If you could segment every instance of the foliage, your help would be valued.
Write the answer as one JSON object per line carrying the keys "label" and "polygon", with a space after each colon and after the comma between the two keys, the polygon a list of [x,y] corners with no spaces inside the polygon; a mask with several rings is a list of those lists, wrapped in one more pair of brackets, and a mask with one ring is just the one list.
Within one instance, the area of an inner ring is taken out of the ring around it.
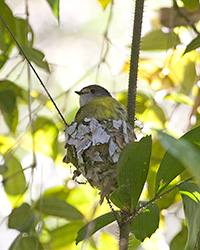
{"label": "foliage", "polygon": [[[0,20],[0,106],[1,117],[0,124],[1,129],[0,140],[0,172],[3,191],[6,197],[0,206],[0,213],[6,202],[13,208],[6,213],[8,229],[18,232],[9,242],[9,250],[20,249],[81,249],[82,245],[88,249],[105,249],[117,242],[116,235],[109,232],[116,231],[116,223],[120,225],[124,213],[130,227],[130,249],[137,249],[141,244],[144,249],[156,249],[158,244],[154,238],[162,239],[163,227],[165,223],[167,239],[166,244],[170,242],[170,249],[199,249],[199,204],[200,196],[199,189],[200,175],[199,171],[200,153],[200,124],[199,53],[196,49],[200,47],[199,30],[198,0],[182,1],[182,9],[177,6],[168,8],[167,4],[158,6],[158,1],[151,0],[162,15],[157,14],[151,21],[151,27],[147,30],[144,23],[144,35],[141,42],[141,52],[139,66],[135,131],[137,135],[137,142],[128,144],[123,148],[117,166],[117,179],[118,187],[110,196],[115,212],[109,212],[109,206],[104,202],[102,206],[97,205],[97,192],[87,185],[80,185],[71,180],[71,165],[62,163],[62,159],[65,154],[64,145],[64,125],[45,93],[28,67],[23,55],[6,28],[4,23]],[[127,84],[129,69],[130,39],[126,39],[127,26],[125,20],[131,21],[132,13],[128,19],[126,10],[122,17],[123,8],[129,11],[128,3],[121,1],[105,1],[95,0],[74,10],[78,11],[69,18],[62,11],[70,11],[73,6],[68,3],[63,4],[58,0],[49,0],[36,2],[28,0],[25,11],[14,7],[12,1],[0,1],[0,14],[3,18],[36,70],[42,78],[68,123],[72,122],[77,110],[77,101],[71,91],[95,81],[111,90],[123,105],[127,106]],[[174,226],[164,222],[169,218],[168,210],[182,227],[173,232],[173,240],[167,234]],[[166,24],[172,22],[167,11],[176,11],[174,22],[169,28]],[[50,12],[47,16],[35,15],[34,11]],[[184,209],[184,218],[177,216],[181,205]],[[152,12],[151,7],[147,5],[145,12]],[[86,180],[79,179],[81,184]],[[0,228],[2,236],[4,228]]]}

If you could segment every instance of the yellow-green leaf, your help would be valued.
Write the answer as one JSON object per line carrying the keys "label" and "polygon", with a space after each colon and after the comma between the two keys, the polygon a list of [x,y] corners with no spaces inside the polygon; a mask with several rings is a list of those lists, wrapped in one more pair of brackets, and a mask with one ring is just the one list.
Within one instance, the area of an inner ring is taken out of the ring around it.
{"label": "yellow-green leaf", "polygon": [[7,193],[11,195],[17,195],[22,194],[25,192],[26,188],[26,181],[22,167],[19,161],[14,157],[8,157],[6,160],[4,165],[6,166],[7,170],[7,171],[2,174],[3,178],[4,188],[6,192]]}
{"label": "yellow-green leaf", "polygon": [[104,10],[105,10],[107,6],[111,1],[112,0],[98,0],[99,4],[100,3]]}

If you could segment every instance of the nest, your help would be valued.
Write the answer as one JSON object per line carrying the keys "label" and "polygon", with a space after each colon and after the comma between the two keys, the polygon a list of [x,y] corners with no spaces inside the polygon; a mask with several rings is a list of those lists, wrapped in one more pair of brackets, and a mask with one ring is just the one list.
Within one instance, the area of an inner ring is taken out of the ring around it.
{"label": "nest", "polygon": [[134,140],[134,133],[132,128],[125,120],[114,120],[108,119],[99,121],[94,118],[85,118],[83,123],[73,122],[71,125],[66,127],[65,134],[65,148],[67,148],[67,153],[63,161],[67,163],[71,163],[77,168],[73,173],[73,179],[77,179],[78,176],[82,174],[92,186],[98,188],[100,191],[101,199],[101,203],[106,195],[108,195],[114,191],[117,187],[116,172],[116,164],[118,161],[120,153],[124,145]]}

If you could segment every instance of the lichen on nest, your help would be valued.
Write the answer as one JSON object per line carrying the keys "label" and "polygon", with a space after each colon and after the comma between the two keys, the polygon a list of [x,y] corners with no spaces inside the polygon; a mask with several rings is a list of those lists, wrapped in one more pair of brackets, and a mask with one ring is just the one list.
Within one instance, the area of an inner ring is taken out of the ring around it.
{"label": "lichen on nest", "polygon": [[65,130],[65,148],[67,148],[67,153],[64,159],[64,162],[73,164],[77,169],[73,173],[73,179],[77,179],[78,176],[82,174],[92,186],[97,188],[100,190],[101,200],[101,204],[105,196],[110,194],[117,188],[116,171],[116,165],[118,161],[120,153],[124,145],[130,142],[134,141],[134,133],[132,127],[124,120],[117,120],[107,119],[99,121],[94,118],[85,118],[82,123],[73,122],[70,126],[67,126]]}

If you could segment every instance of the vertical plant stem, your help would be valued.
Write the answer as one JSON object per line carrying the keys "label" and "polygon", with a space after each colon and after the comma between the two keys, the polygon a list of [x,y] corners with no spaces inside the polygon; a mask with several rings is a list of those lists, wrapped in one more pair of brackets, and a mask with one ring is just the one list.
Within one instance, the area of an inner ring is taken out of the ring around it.
{"label": "vertical plant stem", "polygon": [[141,33],[143,14],[144,4],[144,0],[136,0],[135,3],[135,13],[134,17],[133,34],[131,48],[131,53],[130,68],[129,77],[128,98],[127,108],[128,116],[128,121],[134,126],[135,115],[136,101],[137,80],[138,68],[139,54],[141,37]]}
{"label": "vertical plant stem", "polygon": [[121,219],[122,219],[120,223],[119,224],[120,233],[119,242],[119,250],[127,250],[128,248],[129,239],[130,227],[130,221],[129,221],[126,219],[130,216],[125,211],[121,211]]}
{"label": "vertical plant stem", "polygon": [[[133,34],[131,48],[131,53],[130,68],[129,77],[128,98],[127,108],[128,114],[128,121],[134,126],[135,115],[136,99],[137,81],[138,67],[139,55],[141,36],[142,23],[143,15],[144,4],[144,0],[135,0],[135,13],[134,17]],[[129,237],[130,229],[130,221],[127,220],[127,213],[122,210],[121,211],[121,219],[122,219],[119,225],[120,236],[119,241],[119,250],[127,250],[128,248]]]}

